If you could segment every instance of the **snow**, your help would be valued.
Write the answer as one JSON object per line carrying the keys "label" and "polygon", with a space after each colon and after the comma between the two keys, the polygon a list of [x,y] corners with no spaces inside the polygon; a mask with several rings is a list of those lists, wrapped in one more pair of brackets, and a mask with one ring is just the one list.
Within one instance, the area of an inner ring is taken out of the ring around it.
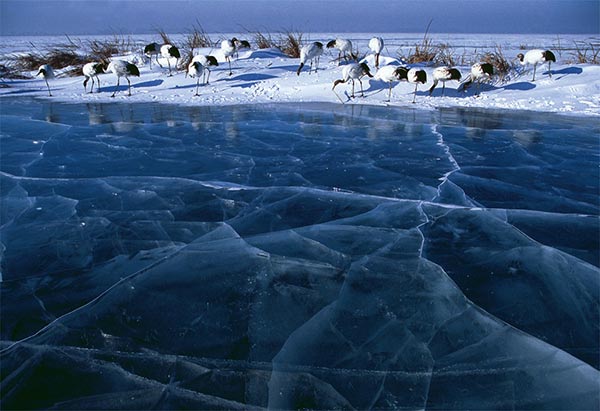
{"label": "snow", "polygon": [[[229,77],[227,63],[221,49],[216,48],[196,49],[193,54],[209,54],[216,57],[220,65],[212,70],[211,84],[201,87],[199,96],[194,96],[196,80],[181,71],[171,77],[168,73],[166,60],[159,58],[165,67],[152,66],[138,53],[113,57],[130,61],[139,66],[141,76],[131,78],[132,97],[126,95],[126,81],[122,81],[116,99],[109,98],[116,86],[116,77],[111,74],[101,75],[101,93],[85,94],[82,85],[83,77],[65,77],[56,69],[58,77],[51,84],[53,99],[65,102],[107,102],[111,101],[152,102],[187,105],[228,105],[282,102],[324,102],[352,104],[411,106],[414,85],[406,83],[394,83],[391,102],[387,102],[387,83],[375,79],[363,78],[365,97],[350,98],[350,83],[336,87],[340,100],[332,90],[333,81],[340,78],[345,63],[337,64],[338,49],[326,49],[320,61],[318,73],[308,74],[308,66],[297,76],[299,59],[289,58],[276,49],[259,49],[241,50],[232,62],[233,74]],[[441,96],[440,85],[430,97],[427,90],[431,87],[433,66],[424,66],[428,76],[428,82],[418,87],[416,107],[431,110],[441,107],[469,107],[528,110],[596,116],[600,115],[600,66],[589,64],[574,64],[574,44],[597,43],[598,38],[574,35],[558,37],[547,36],[489,35],[455,35],[431,34],[433,43],[449,44],[457,57],[466,56],[458,67],[465,81],[469,71],[469,65],[485,52],[500,47],[507,59],[511,59],[524,49],[538,48],[559,49],[556,63],[551,66],[552,77],[548,77],[546,65],[537,67],[537,80],[531,83],[532,67],[521,67],[503,82],[497,79],[490,84],[483,85],[480,94],[475,85],[466,92],[458,91],[459,82],[447,82],[445,96]],[[422,39],[422,34],[375,34],[383,36],[385,43],[380,65],[404,63],[399,56],[406,56]],[[43,79],[36,78],[29,80],[4,80],[5,88],[0,89],[0,96],[4,97],[24,94],[45,98],[47,92]],[[64,43],[60,37],[24,38],[4,38],[5,42],[0,48],[0,58],[28,51],[31,43],[42,47]],[[344,36],[349,38],[375,74],[374,59],[367,46],[372,34],[348,33]],[[303,42],[316,41],[326,42],[341,36],[333,33],[312,33],[303,37]],[[142,49],[145,43],[157,40],[155,35],[135,39]],[[229,35],[213,35],[212,38],[228,38]],[[182,42],[183,38],[174,37],[176,41]],[[33,77],[36,72],[26,73]]]}

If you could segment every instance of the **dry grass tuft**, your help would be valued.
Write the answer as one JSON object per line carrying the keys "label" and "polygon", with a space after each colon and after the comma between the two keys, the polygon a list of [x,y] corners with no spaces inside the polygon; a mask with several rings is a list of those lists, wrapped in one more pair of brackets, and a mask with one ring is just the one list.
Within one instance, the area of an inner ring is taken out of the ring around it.
{"label": "dry grass tuft", "polygon": [[494,72],[498,77],[501,82],[502,82],[509,78],[509,75],[515,70],[515,66],[506,58],[502,50],[501,46],[496,45],[493,51],[485,53],[480,60],[480,61],[491,64],[494,68]]}
{"label": "dry grass tuft", "polygon": [[[56,69],[60,69],[72,66],[80,66],[86,63],[85,55],[84,57],[71,50],[64,50],[60,48],[53,48],[44,52],[32,52],[21,55],[15,58],[15,68],[22,71],[30,71],[37,70],[42,64],[47,64]],[[70,71],[65,74],[68,75],[79,75]]]}
{"label": "dry grass tuft", "polygon": [[447,66],[454,67],[457,63],[456,57],[455,57],[453,48],[447,44],[438,44],[434,49],[435,55],[433,61],[436,65],[442,65]]}
{"label": "dry grass tuft", "polygon": [[163,44],[170,44],[174,46],[176,45],[171,41],[171,40],[168,35],[165,31],[161,29],[157,29],[157,32],[161,38],[163,42]]}
{"label": "dry grass tuft", "polygon": [[[0,64],[0,79],[4,80],[7,79],[27,79],[28,77],[21,74],[20,70],[15,66],[14,62],[9,61],[4,64]],[[1,87],[3,83],[0,83]]]}
{"label": "dry grass tuft", "polygon": [[254,42],[259,49],[275,48],[277,47],[277,43],[273,40],[270,33],[267,33],[267,36],[262,33],[257,31],[253,33]]}
{"label": "dry grass tuft", "polygon": [[286,55],[292,58],[299,58],[303,34],[298,32],[286,31],[281,33],[277,47]]}
{"label": "dry grass tuft", "polygon": [[430,63],[434,61],[436,57],[436,50],[431,39],[428,35],[429,29],[433,20],[430,20],[425,31],[423,39],[420,44],[415,45],[415,51],[411,54],[404,58],[409,64],[426,63]]}
{"label": "dry grass tuft", "polygon": [[111,38],[102,40],[90,40],[87,45],[90,51],[88,58],[91,61],[108,61],[113,55],[122,55],[137,51],[138,51],[139,47],[132,39],[130,36],[115,35]]}
{"label": "dry grass tuft", "polygon": [[[210,37],[205,31],[202,27],[199,22],[196,22],[191,31],[187,36],[185,43],[183,47],[187,49],[193,50],[197,48],[209,48],[214,46],[215,44]],[[165,39],[163,36],[163,40]]]}
{"label": "dry grass tuft", "polygon": [[581,64],[600,64],[600,60],[599,56],[600,52],[600,44],[595,44],[591,42],[578,41],[574,41],[574,49],[575,49],[573,53],[576,63]]}

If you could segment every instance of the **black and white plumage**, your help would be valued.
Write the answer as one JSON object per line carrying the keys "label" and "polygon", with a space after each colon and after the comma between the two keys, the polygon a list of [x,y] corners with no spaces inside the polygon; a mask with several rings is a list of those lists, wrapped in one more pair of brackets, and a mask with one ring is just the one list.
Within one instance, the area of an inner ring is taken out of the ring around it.
{"label": "black and white plumage", "polygon": [[311,73],[314,59],[315,63],[315,73],[318,70],[319,58],[323,53],[323,44],[320,42],[313,42],[302,47],[300,51],[300,63],[299,67],[297,71],[297,75],[299,75],[306,62],[310,60],[309,74]]}
{"label": "black and white plumage", "polygon": [[162,56],[162,57],[166,59],[168,64],[169,72],[169,76],[172,76],[170,62],[171,58],[175,58],[176,60],[175,65],[175,69],[177,66],[177,62],[180,57],[180,53],[178,48],[170,44],[166,44],[162,46],[161,45],[160,52]]}
{"label": "black and white plumage", "polygon": [[426,72],[421,69],[403,67],[388,65],[379,69],[374,77],[388,83],[389,83],[389,90],[388,101],[390,101],[393,81],[406,81],[415,84],[415,89],[413,95],[413,103],[415,103],[418,83],[426,84],[427,80]]}
{"label": "black and white plumage", "polygon": [[97,83],[97,92],[100,92],[100,81],[98,75],[105,73],[105,65],[101,62],[89,62],[84,65],[82,69],[83,74],[85,78],[83,82],[84,90],[87,91],[87,83],[91,78],[91,86],[89,94],[93,92],[94,80],[95,77]]}
{"label": "black and white plumage", "polygon": [[[202,80],[203,84],[209,84],[209,79],[211,71],[209,67],[217,67],[218,63],[217,59],[213,56],[209,55],[195,55],[191,62],[198,62],[202,65],[204,69],[202,75],[203,79]],[[189,66],[188,68],[188,74],[189,72]]]}
{"label": "black and white plumage", "polygon": [[229,64],[229,73],[230,77],[233,74],[231,68],[231,57],[235,54],[237,47],[238,39],[234,37],[230,40],[223,40],[221,43],[221,51],[224,55],[225,59]]}
{"label": "black and white plumage", "polygon": [[40,66],[36,75],[37,76],[42,75],[46,83],[48,90],[49,96],[52,96],[49,85],[48,80],[48,79],[52,79],[55,77],[54,74],[53,70],[51,66],[47,64],[45,64]]}
{"label": "black and white plumage", "polygon": [[478,90],[482,81],[489,81],[493,75],[493,65],[489,63],[479,63],[474,63],[471,67],[470,73],[466,80],[463,84],[463,88],[464,92],[473,82],[476,82]]}
{"label": "black and white plumage", "polygon": [[412,103],[416,103],[416,94],[418,87],[418,83],[425,84],[427,81],[427,76],[425,70],[415,68],[411,68],[407,74],[407,82],[415,84],[415,89],[413,95],[413,99]]}
{"label": "black and white plumage", "polygon": [[442,92],[442,97],[445,92],[445,82],[453,80],[459,81],[461,78],[461,74],[458,69],[445,66],[435,68],[432,74],[433,78],[433,84],[429,90],[430,96],[437,85],[441,81],[443,85]]}
{"label": "black and white plumage", "polygon": [[535,81],[536,66],[539,64],[548,63],[548,74],[551,79],[552,75],[550,68],[551,62],[556,62],[556,58],[553,52],[549,50],[534,49],[527,52],[523,55],[523,53],[518,53],[517,58],[522,66],[533,65],[533,77],[531,81]]}
{"label": "black and white plumage", "polygon": [[144,55],[146,55],[150,60],[150,70],[152,67],[152,56],[155,56],[156,62],[160,67],[162,67],[159,61],[158,62],[158,57],[160,53],[160,45],[157,43],[152,42],[146,45],[144,49]]}
{"label": "black and white plumage", "polygon": [[117,84],[115,90],[111,96],[111,97],[115,97],[119,86],[121,77],[125,77],[128,82],[128,95],[131,96],[131,84],[129,78],[131,76],[135,76],[139,77],[140,73],[138,67],[134,64],[126,61],[120,60],[114,60],[108,65],[108,70],[115,74],[117,77]]}
{"label": "black and white plumage", "polygon": [[335,93],[335,88],[338,84],[347,82],[349,79],[352,83],[352,92],[351,97],[354,98],[355,79],[359,81],[361,92],[361,97],[364,97],[364,95],[361,78],[365,76],[373,77],[367,64],[363,62],[364,63],[356,63],[349,65],[343,67],[342,74],[342,79],[335,80],[332,89]]}
{"label": "black and white plumage", "polygon": [[338,61],[338,65],[343,57],[345,61],[350,60],[356,60],[356,58],[352,52],[352,42],[347,39],[337,38],[328,42],[326,46],[328,48],[335,48],[339,50]]}
{"label": "black and white plumage", "polygon": [[250,43],[246,40],[238,40],[236,39],[235,45],[236,51],[235,49],[236,57],[237,59],[239,56],[239,50],[244,49],[250,49],[251,47]]}
{"label": "black and white plumage", "polygon": [[393,65],[386,65],[378,70],[374,77],[375,79],[383,81],[389,84],[388,103],[391,99],[392,87],[394,82],[398,82],[402,80],[407,78],[408,69],[404,67],[401,67]]}
{"label": "black and white plumage", "polygon": [[195,96],[199,96],[198,90],[200,81],[200,77],[204,75],[205,67],[198,61],[193,61],[189,64],[188,69],[188,73],[190,77],[195,78],[197,79],[196,90]]}
{"label": "black and white plumage", "polygon": [[375,55],[375,66],[378,70],[379,66],[379,58],[384,46],[384,42],[382,38],[380,37],[374,37],[370,39],[369,44],[369,48]]}

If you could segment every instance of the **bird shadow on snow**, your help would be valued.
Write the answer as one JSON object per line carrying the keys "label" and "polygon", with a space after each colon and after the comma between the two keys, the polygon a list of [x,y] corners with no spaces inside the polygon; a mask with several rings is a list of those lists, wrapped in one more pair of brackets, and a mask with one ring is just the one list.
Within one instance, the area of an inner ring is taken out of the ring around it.
{"label": "bird shadow on snow", "polygon": [[530,82],[516,82],[518,83],[513,83],[500,87],[490,86],[492,90],[502,89],[503,90],[516,90],[525,91],[534,89],[536,86],[534,83]]}
{"label": "bird shadow on snow", "polygon": [[[482,93],[500,90],[518,90],[525,91],[534,89],[536,85],[530,82],[518,82],[499,87],[489,84],[481,84],[479,90],[476,84],[471,85],[467,90],[463,90],[462,84],[456,87],[446,87],[443,96],[446,97],[462,98],[476,96]],[[390,87],[387,83],[380,81],[369,81],[369,87],[363,90],[371,95],[383,92],[387,95],[387,91]],[[442,97],[442,87],[439,86],[434,89],[432,94],[430,95],[428,87],[418,88],[416,95],[418,97]],[[413,96],[414,86],[409,89],[401,89],[396,88],[407,82],[393,85],[393,94],[405,94]]]}
{"label": "bird shadow on snow", "polygon": [[245,74],[234,76],[227,78],[222,79],[225,81],[238,81],[245,82],[242,84],[232,85],[231,87],[247,88],[252,86],[263,80],[273,79],[278,77],[273,75],[259,74],[251,73],[253,74]]}
{"label": "bird shadow on snow", "polygon": [[560,77],[555,78],[558,80],[566,76],[567,75],[574,74],[578,75],[583,73],[583,69],[579,67],[567,67],[562,69],[554,71],[551,71],[553,75],[559,75]]}
{"label": "bird shadow on snow", "polygon": [[1,94],[5,95],[13,95],[22,94],[33,93],[37,91],[35,90],[28,90],[19,89],[10,91]]}
{"label": "bird shadow on snow", "polygon": [[[138,88],[155,87],[161,85],[164,81],[160,79],[155,79],[157,80],[153,80],[139,83],[131,84],[131,88]],[[129,88],[127,84],[120,84],[118,89],[116,85],[114,86],[103,86],[101,90],[105,92],[118,91],[125,91]]]}
{"label": "bird shadow on snow", "polygon": [[272,79],[277,77],[278,76],[263,74],[254,73],[251,73],[247,74],[243,74],[222,79],[225,81],[256,81]]}

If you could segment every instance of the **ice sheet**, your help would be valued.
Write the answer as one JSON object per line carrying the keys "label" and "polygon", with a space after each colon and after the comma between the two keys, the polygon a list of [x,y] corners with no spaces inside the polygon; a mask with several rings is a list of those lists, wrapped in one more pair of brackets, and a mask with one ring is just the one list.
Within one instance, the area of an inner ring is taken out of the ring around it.
{"label": "ice sheet", "polygon": [[434,113],[381,107],[347,107],[325,104],[177,108],[150,104],[68,105],[18,99],[3,105],[0,159],[1,209],[2,407],[32,409],[149,408],[242,409],[265,407],[276,409],[593,409],[599,403],[599,282],[598,125],[593,119],[520,112],[444,109]]}

